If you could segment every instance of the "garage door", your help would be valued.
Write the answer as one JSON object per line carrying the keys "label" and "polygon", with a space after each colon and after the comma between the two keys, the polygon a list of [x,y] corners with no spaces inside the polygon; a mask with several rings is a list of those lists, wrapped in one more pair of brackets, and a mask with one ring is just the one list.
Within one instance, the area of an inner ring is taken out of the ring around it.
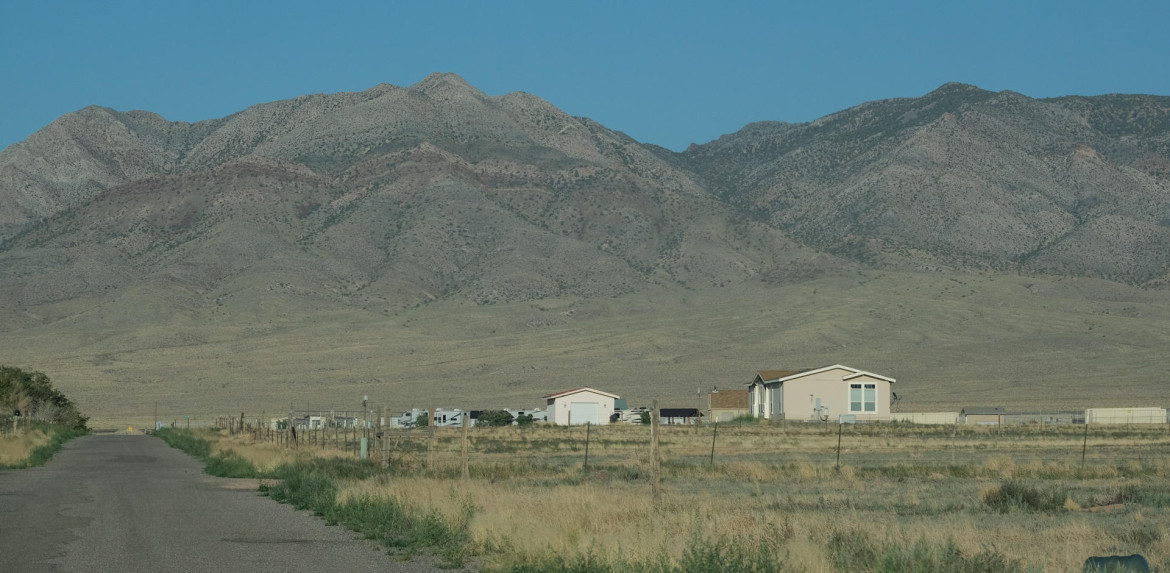
{"label": "garage door", "polygon": [[595,402],[572,402],[570,405],[570,424],[574,425],[583,424],[589,422],[595,425],[600,424],[600,404]]}

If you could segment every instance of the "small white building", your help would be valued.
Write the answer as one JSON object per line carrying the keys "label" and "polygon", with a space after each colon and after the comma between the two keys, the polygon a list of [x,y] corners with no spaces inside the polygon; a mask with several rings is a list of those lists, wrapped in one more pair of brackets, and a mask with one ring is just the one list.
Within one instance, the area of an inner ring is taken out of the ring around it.
{"label": "small white building", "polygon": [[582,387],[553,394],[545,397],[549,421],[556,425],[581,425],[588,422],[595,425],[604,424],[609,424],[610,418],[614,411],[614,403],[620,396],[590,388]]}

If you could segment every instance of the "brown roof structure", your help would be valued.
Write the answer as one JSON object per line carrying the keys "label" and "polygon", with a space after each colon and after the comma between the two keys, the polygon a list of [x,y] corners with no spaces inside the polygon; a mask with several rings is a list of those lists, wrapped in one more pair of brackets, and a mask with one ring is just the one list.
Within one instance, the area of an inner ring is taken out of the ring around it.
{"label": "brown roof structure", "polygon": [[743,409],[745,410],[749,408],[749,390],[720,390],[710,394],[711,404],[711,409]]}
{"label": "brown roof structure", "polygon": [[764,381],[776,380],[811,370],[811,368],[803,368],[805,369],[791,370],[761,370],[757,372],[760,378]]}

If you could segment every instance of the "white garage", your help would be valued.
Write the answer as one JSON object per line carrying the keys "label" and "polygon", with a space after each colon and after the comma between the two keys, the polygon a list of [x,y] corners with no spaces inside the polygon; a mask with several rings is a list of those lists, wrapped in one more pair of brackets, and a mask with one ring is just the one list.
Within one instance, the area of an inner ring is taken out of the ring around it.
{"label": "white garage", "polygon": [[614,411],[614,403],[620,396],[589,388],[583,387],[545,396],[550,423],[561,425],[582,425],[588,423],[596,425],[609,423],[611,415]]}

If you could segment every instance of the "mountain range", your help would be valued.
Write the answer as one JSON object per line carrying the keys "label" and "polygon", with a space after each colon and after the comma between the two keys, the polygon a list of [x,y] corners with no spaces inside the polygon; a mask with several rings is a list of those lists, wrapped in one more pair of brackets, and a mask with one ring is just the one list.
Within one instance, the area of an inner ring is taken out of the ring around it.
{"label": "mountain range", "polygon": [[[410,87],[380,85],[359,93],[320,94],[256,105],[228,117],[195,123],[172,122],[150,112],[89,107],[64,116],[0,155],[0,338],[7,340],[72,340],[42,350],[28,344],[15,360],[45,359],[79,375],[94,395],[124,387],[118,377],[150,381],[132,365],[112,366],[109,357],[152,347],[143,332],[178,332],[168,346],[199,348],[219,339],[250,340],[291,324],[326,321],[340,313],[386,320],[460,319],[428,307],[508,308],[527,325],[573,321],[572,308],[649,297],[756,300],[765,305],[781,289],[860,276],[899,277],[900,284],[977,277],[1024,277],[1041,286],[1074,280],[1158,306],[1170,278],[1170,98],[1138,94],[1040,99],[949,83],[922,97],[870,102],[808,123],[761,122],[680,153],[643,143],[524,92],[489,97],[453,74],[434,74]],[[810,357],[759,357],[742,369],[806,365]],[[549,301],[576,301],[552,317],[530,310]],[[83,356],[86,366],[56,358],[62,354]],[[241,376],[284,379],[262,369]],[[182,327],[200,321],[200,333],[184,335]],[[539,377],[531,375],[516,393],[527,392]]]}

